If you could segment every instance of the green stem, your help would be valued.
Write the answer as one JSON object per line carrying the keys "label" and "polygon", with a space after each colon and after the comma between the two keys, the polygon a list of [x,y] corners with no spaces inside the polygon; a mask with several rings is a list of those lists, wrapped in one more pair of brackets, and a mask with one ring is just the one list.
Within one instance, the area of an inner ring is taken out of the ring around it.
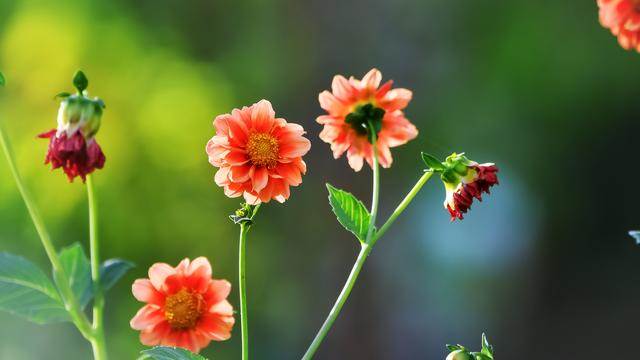
{"label": "green stem", "polygon": [[93,336],[93,332],[91,326],[81,308],[78,301],[72,291],[66,275],[40,214],[25,185],[19,172],[7,137],[1,123],[0,124],[0,144],[5,154],[10,170],[36,229],[46,253],[52,266],[54,279],[57,285],[65,304],[65,307],[69,314],[73,322],[84,337],[89,341]]}
{"label": "green stem", "polygon": [[433,175],[433,171],[426,171],[401,202],[380,229],[376,233],[371,242],[371,246],[375,245],[377,241],[390,227],[411,202],[415,197],[421,189],[431,177]]}
{"label": "green stem", "polygon": [[[240,223],[239,248],[239,286],[240,308],[241,328],[242,350],[242,360],[248,360],[249,356],[249,344],[248,321],[246,280],[246,241],[248,232],[252,224],[250,221]],[[257,213],[260,207],[259,203],[253,210],[252,215],[250,219],[252,220]]]}
{"label": "green stem", "polygon": [[100,261],[99,250],[98,223],[97,219],[98,213],[92,175],[87,175],[86,183],[88,198],[90,235],[90,250],[91,272],[93,286],[94,290],[93,315],[93,327],[94,335],[91,340],[92,347],[95,360],[107,360],[107,355],[104,331],[103,315],[104,307],[104,295],[100,280]]}
{"label": "green stem", "polygon": [[[373,179],[372,202],[370,214],[370,220],[366,238],[349,275],[335,303],[313,341],[302,358],[304,360],[310,360],[313,356],[328,333],[339,315],[353,288],[360,272],[366,260],[372,249],[372,242],[375,232],[375,223],[378,209],[380,180],[379,177],[379,167],[376,149],[376,136],[375,131],[371,131],[372,137],[373,167]],[[373,130],[372,125],[369,129]]]}

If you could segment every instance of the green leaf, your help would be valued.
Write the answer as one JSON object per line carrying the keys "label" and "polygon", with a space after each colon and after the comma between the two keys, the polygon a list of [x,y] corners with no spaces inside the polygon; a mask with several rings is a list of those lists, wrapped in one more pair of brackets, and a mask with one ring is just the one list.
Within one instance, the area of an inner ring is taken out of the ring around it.
{"label": "green leaf", "polygon": [[354,234],[363,244],[366,239],[368,229],[370,222],[370,215],[363,203],[356,198],[351,194],[345,191],[336,188],[329,184],[326,184],[329,194],[329,201],[332,207],[332,209],[338,220],[343,227]]}
{"label": "green leaf", "polygon": [[0,256],[0,310],[21,316],[33,322],[40,324],[68,321],[69,318],[61,299],[55,287],[49,278],[35,265],[22,257],[2,252]]}
{"label": "green leaf", "polygon": [[73,78],[73,83],[80,93],[82,93],[88,86],[88,80],[84,73],[80,70],[78,70],[75,74]]}
{"label": "green leaf", "polygon": [[102,263],[100,270],[100,278],[103,290],[105,292],[115,285],[120,278],[129,270],[135,266],[133,263],[122,259],[109,259]]}
{"label": "green leaf", "polygon": [[93,296],[93,290],[90,265],[89,261],[82,247],[79,243],[74,243],[74,244],[63,249],[59,255],[60,261],[72,290],[81,307],[85,308]]}
{"label": "green leaf", "polygon": [[54,96],[54,100],[59,99],[63,99],[68,97],[72,95],[68,92],[60,92]]}
{"label": "green leaf", "polygon": [[4,86],[6,82],[5,78],[2,72],[0,72],[0,86]]}
{"label": "green leaf", "polygon": [[423,162],[431,169],[435,171],[441,171],[445,169],[445,166],[442,164],[443,163],[433,156],[422,151],[421,155]]}
{"label": "green leaf", "polygon": [[481,354],[485,355],[491,359],[493,359],[493,346],[489,343],[485,334],[484,332],[482,335],[482,347]]}
{"label": "green leaf", "polygon": [[143,355],[140,359],[168,360],[207,360],[203,356],[193,353],[185,349],[174,347],[170,347],[158,346],[141,352]]}

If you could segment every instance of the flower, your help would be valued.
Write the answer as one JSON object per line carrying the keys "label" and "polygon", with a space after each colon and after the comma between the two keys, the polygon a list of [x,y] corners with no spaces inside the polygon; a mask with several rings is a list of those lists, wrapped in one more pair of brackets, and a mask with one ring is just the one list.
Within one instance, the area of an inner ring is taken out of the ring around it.
{"label": "flower", "polygon": [[37,135],[41,138],[46,138],[50,140],[44,164],[51,164],[53,170],[62,167],[70,182],[79,176],[85,182],[86,176],[95,170],[103,168],[105,161],[105,157],[95,137],[100,127],[102,114],[105,104],[98,98],[91,99],[86,96],[85,89],[89,81],[79,71],[74,80],[81,74],[81,80],[85,82],[78,88],[78,94],[71,95],[67,94],[59,95],[63,98],[59,108],[57,120],[57,128]]}
{"label": "flower", "polygon": [[474,198],[482,202],[482,193],[489,193],[491,187],[499,183],[497,176],[498,168],[492,163],[479,164],[466,158],[463,154],[458,154],[454,153],[446,159],[441,176],[445,186],[446,192],[446,197],[444,203],[444,208],[450,212],[452,222],[456,219],[463,219],[463,214],[467,212],[471,206]]}
{"label": "flower", "polygon": [[640,0],[598,0],[600,24],[604,27],[610,29],[613,34],[617,37],[620,44],[625,50],[634,49],[640,53]]}
{"label": "flower", "polygon": [[206,149],[210,164],[219,168],[215,175],[215,183],[223,188],[226,195],[233,198],[243,195],[248,204],[254,205],[274,199],[281,203],[290,197],[290,186],[299,186],[302,181],[302,175],[306,173],[306,165],[302,158],[310,149],[310,141],[304,137],[305,132],[301,125],[289,123],[284,118],[277,118],[270,102],[265,99],[249,107],[234,109],[231,113],[217,116],[213,122],[217,133],[207,142]]}
{"label": "flower", "polygon": [[232,287],[228,281],[212,279],[211,265],[205,257],[198,257],[191,262],[187,257],[176,268],[164,263],[157,263],[151,266],[148,273],[149,279],[136,279],[132,286],[132,292],[136,299],[147,304],[140,309],[130,322],[131,328],[141,331],[140,340],[144,345],[151,346],[160,345],[181,347],[197,353],[213,340],[220,341],[229,339],[235,321],[231,304],[226,300]]}
{"label": "flower", "polygon": [[373,149],[371,141],[370,126],[376,131],[376,154],[380,165],[386,168],[390,167],[393,160],[391,155],[390,148],[402,145],[417,137],[418,131],[414,125],[406,119],[403,110],[412,99],[412,91],[401,88],[392,89],[392,79],[379,87],[383,75],[375,68],[370,71],[360,80],[353,78],[347,79],[340,75],[334,76],[332,84],[332,93],[326,90],[319,94],[320,106],[329,113],[318,117],[316,121],[325,126],[319,136],[323,141],[330,144],[335,159],[339,158],[343,153],[347,152],[348,164],[356,171],[360,171],[363,165],[363,158],[373,167]]}

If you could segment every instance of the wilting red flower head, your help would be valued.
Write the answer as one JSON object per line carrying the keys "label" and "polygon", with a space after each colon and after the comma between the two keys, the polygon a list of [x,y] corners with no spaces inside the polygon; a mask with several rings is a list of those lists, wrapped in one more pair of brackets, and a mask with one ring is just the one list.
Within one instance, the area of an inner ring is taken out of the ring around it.
{"label": "wilting red flower head", "polygon": [[373,126],[377,134],[376,145],[376,152],[380,165],[386,168],[390,167],[393,160],[389,149],[403,144],[417,137],[418,131],[415,126],[406,119],[402,110],[407,106],[412,97],[412,91],[403,88],[391,89],[393,81],[389,81],[379,87],[382,77],[381,73],[376,69],[372,69],[360,81],[352,77],[348,79],[340,75],[334,76],[332,84],[332,93],[326,90],[319,94],[319,101],[321,106],[329,114],[319,116],[316,121],[324,126],[319,138],[330,144],[335,159],[339,158],[346,150],[349,164],[355,171],[360,171],[363,165],[363,158],[372,166],[373,162],[373,147],[371,143],[372,137],[369,133],[368,124]]}
{"label": "wilting red flower head", "polygon": [[640,53],[640,0],[598,0],[599,12],[599,18],[602,25],[606,28],[610,29],[613,34],[617,37],[620,44],[625,50],[634,49]]}
{"label": "wilting red flower head", "polygon": [[183,347],[197,353],[213,340],[222,341],[230,338],[234,321],[232,305],[226,300],[232,287],[228,281],[212,279],[212,271],[209,261],[202,256],[191,261],[186,257],[176,268],[164,263],[155,263],[149,270],[149,279],[137,279],[132,286],[133,294],[138,300],[147,304],[139,310],[130,322],[131,328],[141,331],[140,340],[144,345],[151,346],[159,345]]}
{"label": "wilting red flower head", "polygon": [[219,169],[215,176],[216,183],[224,189],[226,195],[233,198],[243,196],[248,203],[253,205],[273,199],[279,202],[283,202],[290,197],[290,186],[298,186],[302,181],[302,176],[306,171],[306,165],[302,158],[310,149],[310,141],[304,137],[305,132],[301,125],[289,123],[284,118],[277,118],[270,102],[265,99],[249,107],[234,109],[231,113],[217,116],[213,122],[217,133],[207,143],[206,150],[210,163]]}
{"label": "wilting red flower head", "polygon": [[446,195],[444,206],[449,212],[451,216],[451,221],[458,219],[463,219],[463,215],[469,210],[475,198],[482,202],[482,193],[490,193],[490,188],[499,183],[497,176],[498,168],[492,163],[479,164],[466,158],[463,154],[453,154],[446,160],[447,168],[442,174],[442,179],[445,185]]}
{"label": "wilting red flower head", "polygon": [[94,137],[100,126],[102,112],[104,105],[100,99],[90,99],[81,94],[69,96],[62,100],[58,114],[58,127],[38,135],[39,138],[46,138],[50,140],[44,164],[51,164],[53,169],[62,168],[70,181],[79,176],[84,182],[87,175],[98,169],[104,168],[105,156]]}

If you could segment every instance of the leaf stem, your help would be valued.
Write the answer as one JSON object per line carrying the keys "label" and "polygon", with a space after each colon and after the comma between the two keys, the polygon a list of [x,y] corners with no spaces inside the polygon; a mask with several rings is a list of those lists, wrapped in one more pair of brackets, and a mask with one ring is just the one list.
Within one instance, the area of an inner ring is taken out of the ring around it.
{"label": "leaf stem", "polygon": [[242,360],[248,360],[249,356],[249,344],[248,321],[246,280],[246,244],[248,231],[251,227],[253,219],[257,213],[261,205],[259,204],[254,207],[249,221],[243,222],[240,224],[239,247],[239,286],[240,308],[241,328],[242,350]]}
{"label": "leaf stem", "polygon": [[94,292],[93,313],[93,336],[91,340],[92,347],[95,360],[107,360],[107,355],[104,331],[103,315],[104,307],[104,297],[103,288],[100,281],[100,265],[98,227],[98,213],[92,175],[88,174],[86,179],[86,183],[88,199],[90,235],[90,252],[91,274]]}
{"label": "leaf stem", "polygon": [[13,153],[7,137],[1,122],[0,123],[0,144],[5,154],[6,159],[9,164],[10,171],[14,179],[32,220],[43,246],[52,266],[54,279],[65,303],[65,307],[74,323],[82,335],[88,340],[92,339],[93,333],[91,326],[81,308],[77,299],[73,293],[66,274],[62,266],[57,253],[42,219],[42,218],[23,181],[15,162]]}

